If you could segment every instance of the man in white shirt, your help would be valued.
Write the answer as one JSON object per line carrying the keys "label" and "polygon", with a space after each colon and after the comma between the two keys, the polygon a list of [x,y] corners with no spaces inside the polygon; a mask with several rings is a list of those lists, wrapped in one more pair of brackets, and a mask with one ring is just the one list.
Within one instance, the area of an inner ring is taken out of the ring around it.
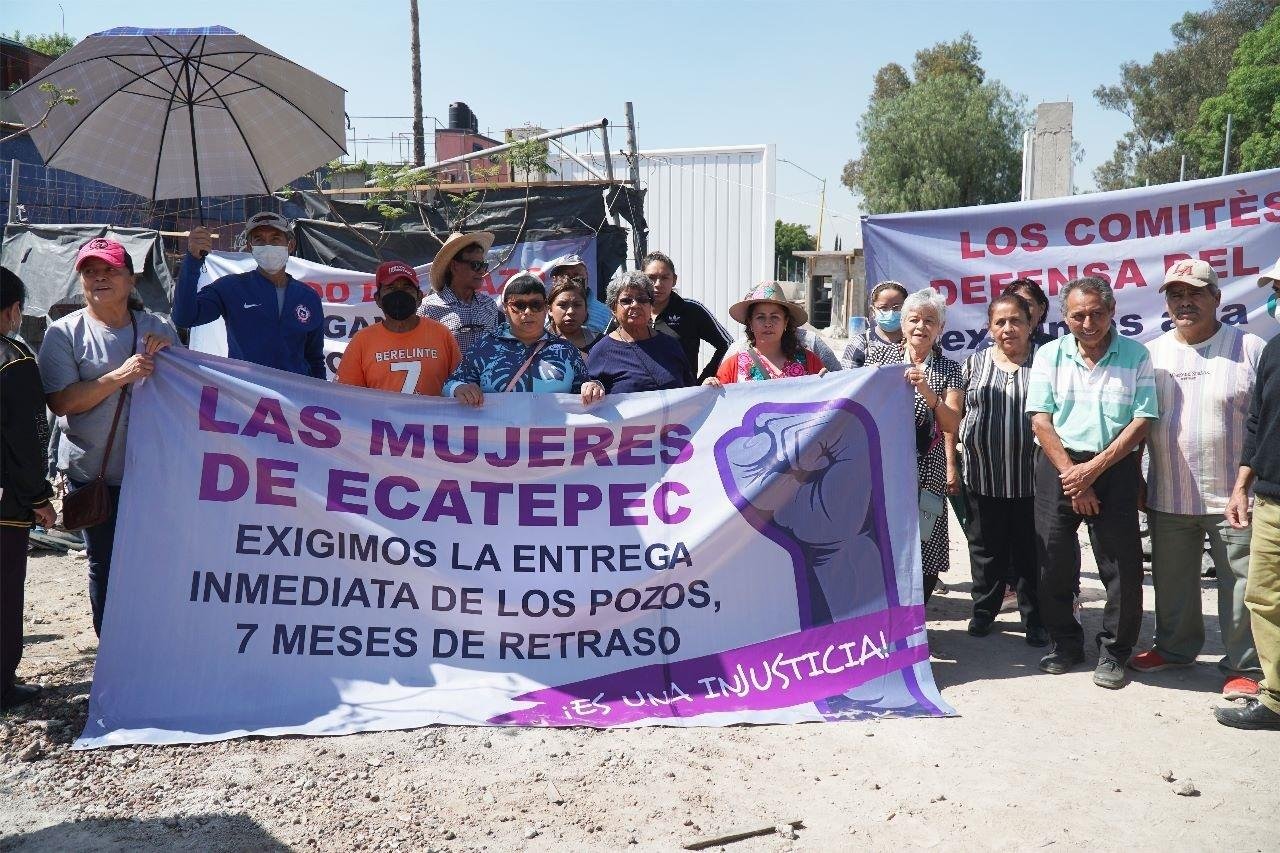
{"label": "man in white shirt", "polygon": [[1218,579],[1218,616],[1225,655],[1218,664],[1227,677],[1222,694],[1231,699],[1258,695],[1259,663],[1244,599],[1250,556],[1250,529],[1234,529],[1224,516],[1238,469],[1245,438],[1245,425],[1264,340],[1218,321],[1221,296],[1215,271],[1203,260],[1185,260],[1168,267],[1162,288],[1173,328],[1148,345],[1155,373],[1161,418],[1153,424],[1148,439],[1150,459],[1146,507],[1151,540],[1156,619],[1154,646],[1130,658],[1129,667],[1141,673],[1193,665],[1205,642],[1201,603],[1201,555],[1206,534]]}

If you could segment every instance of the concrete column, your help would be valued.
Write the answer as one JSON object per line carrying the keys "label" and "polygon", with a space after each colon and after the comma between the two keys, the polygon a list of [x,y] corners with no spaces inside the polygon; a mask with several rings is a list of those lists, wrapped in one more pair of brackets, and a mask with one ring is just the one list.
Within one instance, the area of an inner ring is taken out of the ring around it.
{"label": "concrete column", "polygon": [[1072,126],[1073,106],[1072,102],[1046,102],[1037,105],[1032,138],[1033,155],[1031,165],[1031,198],[1036,199],[1068,196],[1072,194]]}

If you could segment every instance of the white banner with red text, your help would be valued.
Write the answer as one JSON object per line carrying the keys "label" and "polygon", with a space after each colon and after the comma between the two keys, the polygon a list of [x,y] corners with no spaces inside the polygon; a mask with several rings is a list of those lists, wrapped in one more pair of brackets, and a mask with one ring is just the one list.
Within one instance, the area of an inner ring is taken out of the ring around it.
{"label": "white banner with red text", "polygon": [[[325,317],[325,358],[331,380],[336,376],[338,364],[349,340],[360,330],[382,319],[381,311],[375,303],[374,275],[328,266],[290,256],[285,271],[295,279],[311,288],[320,296]],[[539,272],[545,263],[567,254],[576,254],[583,258],[589,270],[596,269],[596,240],[591,235],[557,240],[523,242],[512,246],[494,246],[489,253],[490,259],[503,259],[486,274],[482,291],[496,299],[507,279],[523,269]],[[251,271],[257,266],[250,254],[215,252],[205,258],[197,288],[201,288],[223,276]],[[220,319],[190,331],[190,347],[194,350],[224,357],[228,353],[225,324]],[[429,287],[430,264],[415,266],[425,291]]]}
{"label": "white banner with red text", "polygon": [[911,291],[931,285],[948,299],[946,329],[939,340],[944,352],[960,358],[987,344],[987,305],[1012,279],[1029,278],[1039,282],[1051,299],[1045,330],[1054,337],[1066,333],[1057,296],[1068,280],[1095,275],[1112,284],[1117,304],[1115,320],[1119,333],[1147,342],[1171,328],[1163,296],[1158,292],[1167,268],[1181,259],[1200,258],[1216,270],[1222,291],[1220,319],[1268,339],[1278,331],[1274,294],[1257,286],[1257,277],[1280,258],[1280,168],[1224,177],[1134,189],[1015,203],[867,217],[862,226],[868,287],[887,278],[901,282]]}

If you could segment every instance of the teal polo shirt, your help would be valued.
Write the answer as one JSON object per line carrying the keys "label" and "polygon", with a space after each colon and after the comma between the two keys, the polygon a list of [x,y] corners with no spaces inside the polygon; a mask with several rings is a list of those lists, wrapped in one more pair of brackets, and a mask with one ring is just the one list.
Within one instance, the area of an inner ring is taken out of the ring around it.
{"label": "teal polo shirt", "polygon": [[1158,419],[1159,411],[1154,371],[1147,347],[1119,334],[1113,327],[1107,351],[1092,369],[1084,364],[1074,335],[1066,335],[1042,346],[1037,350],[1030,375],[1026,406],[1027,414],[1047,413],[1052,416],[1053,426],[1067,450],[1096,453],[1106,448],[1133,419]]}

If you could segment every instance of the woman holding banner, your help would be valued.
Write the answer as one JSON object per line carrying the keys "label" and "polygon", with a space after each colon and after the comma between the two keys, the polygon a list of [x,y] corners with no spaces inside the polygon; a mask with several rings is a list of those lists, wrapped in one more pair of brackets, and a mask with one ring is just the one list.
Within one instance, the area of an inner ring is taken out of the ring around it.
{"label": "woman holding banner", "polygon": [[483,334],[471,347],[444,385],[441,396],[456,398],[464,404],[478,407],[483,405],[485,393],[514,392],[565,393],[581,394],[582,403],[587,406],[603,397],[605,389],[599,382],[587,379],[587,372],[579,351],[569,342],[545,329],[548,307],[545,286],[539,277],[526,270],[518,273],[507,281],[503,289],[502,304],[505,321],[496,331]]}
{"label": "woman holding banner", "polygon": [[928,600],[938,581],[938,574],[949,569],[948,540],[948,518],[944,497],[950,487],[959,482],[954,436],[959,425],[964,383],[959,364],[942,355],[936,344],[945,325],[946,299],[931,287],[911,294],[902,303],[903,342],[874,348],[867,354],[866,366],[906,364],[905,379],[915,388],[914,411],[917,433],[917,469],[920,504],[924,599]]}
{"label": "woman holding banner", "polygon": [[1034,446],[1030,420],[1025,413],[1026,397],[1035,345],[1031,338],[1034,322],[1033,307],[1020,295],[1006,293],[988,304],[988,327],[993,346],[973,353],[963,365],[964,393],[959,431],[963,452],[966,509],[964,524],[971,554],[973,613],[967,632],[976,637],[986,636],[1001,609],[1007,582],[1015,591],[1028,645],[1045,647],[1049,638],[1040,620],[1037,598],[1037,563],[1034,518]]}
{"label": "woman holding banner", "polygon": [[587,364],[590,375],[611,393],[639,392],[680,388],[696,384],[695,377],[678,338],[656,331],[654,327],[654,309],[655,287],[648,277],[636,270],[621,274],[609,283],[605,301],[617,322],[617,328],[605,335],[592,347]]}
{"label": "woman holding banner", "polygon": [[148,377],[155,369],[154,354],[178,338],[170,321],[146,311],[134,293],[135,277],[132,259],[120,243],[98,237],[82,245],[76,260],[86,306],[49,325],[39,353],[38,362],[48,407],[61,419],[62,435],[59,447],[59,467],[67,471],[73,486],[79,490],[101,476],[110,498],[107,518],[85,529],[89,570],[89,591],[95,632],[100,634],[107,592],[128,429],[127,397],[133,384]]}
{"label": "woman holding banner", "polygon": [[824,374],[826,370],[816,354],[800,345],[796,330],[808,321],[805,309],[785,299],[779,284],[767,281],[748,292],[744,298],[730,307],[729,316],[745,325],[748,345],[744,350],[723,360],[715,377],[710,377],[702,384],[717,385]]}

